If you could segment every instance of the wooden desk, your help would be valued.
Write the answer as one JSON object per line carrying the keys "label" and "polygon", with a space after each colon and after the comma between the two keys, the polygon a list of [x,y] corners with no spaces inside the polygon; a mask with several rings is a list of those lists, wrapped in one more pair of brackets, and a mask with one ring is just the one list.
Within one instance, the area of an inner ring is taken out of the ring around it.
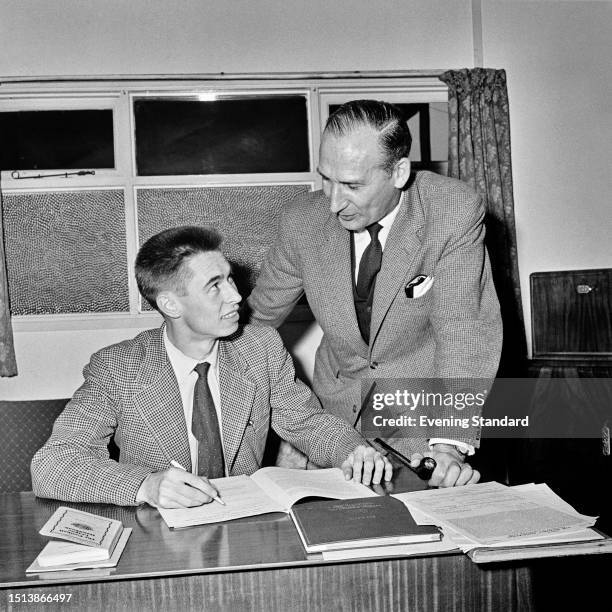
{"label": "wooden desk", "polygon": [[[597,576],[609,572],[611,556],[579,559],[585,575],[576,581],[576,559],[558,559],[481,567],[460,554],[418,558],[374,559],[358,562],[325,562],[316,556],[306,557],[290,518],[277,514],[175,531],[169,531],[156,510],[148,507],[126,508],[99,505],[67,504],[120,520],[134,530],[118,566],[101,575],[99,571],[54,579],[49,576],[30,576],[23,573],[47,541],[36,532],[60,503],[36,499],[32,493],[0,495],[0,610],[204,610],[330,610],[538,610],[540,601],[551,602],[551,584],[562,603],[578,586],[591,594],[589,580],[597,587]],[[72,594],[69,603],[44,603],[34,601],[38,595]]]}

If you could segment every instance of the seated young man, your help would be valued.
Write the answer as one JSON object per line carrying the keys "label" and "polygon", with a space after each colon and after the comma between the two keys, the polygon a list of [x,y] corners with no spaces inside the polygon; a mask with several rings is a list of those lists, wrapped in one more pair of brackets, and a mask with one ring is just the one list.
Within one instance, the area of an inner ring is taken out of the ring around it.
{"label": "seated young man", "polygon": [[[33,457],[31,469],[34,493],[38,496],[76,502],[185,507],[208,503],[218,493],[208,478],[252,473],[260,468],[269,427],[320,466],[341,466],[346,477],[368,484],[391,479],[392,468],[388,460],[364,444],[364,440],[348,423],[323,411],[317,399],[305,385],[295,379],[293,363],[275,329],[265,327],[239,326],[238,305],[241,299],[231,275],[230,266],[219,249],[222,237],[210,229],[186,226],[166,230],[149,239],[138,252],[135,269],[140,294],[165,318],[162,326],[96,352],[84,370],[84,382],[55,423],[50,439]],[[107,447],[112,436],[120,450],[119,463],[109,458]]]}

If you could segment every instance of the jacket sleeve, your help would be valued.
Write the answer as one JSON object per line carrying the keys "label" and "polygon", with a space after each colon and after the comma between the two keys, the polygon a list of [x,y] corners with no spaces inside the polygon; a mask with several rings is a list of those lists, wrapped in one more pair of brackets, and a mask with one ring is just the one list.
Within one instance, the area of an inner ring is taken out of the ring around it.
{"label": "jacket sleeve", "polygon": [[152,470],[141,466],[118,463],[109,457],[108,444],[117,428],[120,410],[120,401],[113,379],[99,354],[95,354],[83,371],[85,380],[55,422],[50,438],[32,459],[31,470],[34,493],[38,496],[73,502],[104,503],[119,505],[136,505],[136,494],[143,480]]}
{"label": "jacket sleeve", "polygon": [[300,259],[298,254],[299,250],[292,242],[291,237],[293,222],[288,211],[284,211],[280,219],[278,235],[275,244],[269,249],[259,274],[256,285],[248,299],[248,303],[250,311],[250,322],[256,325],[267,325],[277,328],[291,312],[294,306],[304,293]]}
{"label": "jacket sleeve", "polygon": [[[436,377],[447,381],[450,386],[449,391],[489,391],[497,371],[501,351],[502,327],[498,300],[494,286],[488,257],[484,244],[484,208],[479,197],[475,196],[465,209],[465,214],[452,219],[454,226],[448,237],[435,268],[434,297],[434,308],[430,319],[435,340],[435,368]],[[464,429],[437,427],[431,431],[431,438],[449,438],[478,446],[480,434],[479,427]],[[481,410],[475,410],[471,414],[479,414]]]}
{"label": "jacket sleeve", "polygon": [[290,356],[285,349],[277,332],[270,330],[268,349],[268,367],[270,378],[271,425],[277,434],[303,452],[313,463],[325,467],[340,467],[349,454],[360,444],[365,444],[364,439],[345,421],[324,411],[316,397],[307,386],[295,378],[294,366]]}

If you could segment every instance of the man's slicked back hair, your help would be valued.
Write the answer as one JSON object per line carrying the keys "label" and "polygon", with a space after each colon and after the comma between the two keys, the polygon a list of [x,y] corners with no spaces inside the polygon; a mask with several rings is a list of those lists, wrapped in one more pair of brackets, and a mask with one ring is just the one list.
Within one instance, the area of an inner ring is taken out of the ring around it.
{"label": "man's slicked back hair", "polygon": [[138,288],[141,294],[154,309],[159,310],[156,303],[157,296],[163,289],[171,289],[182,294],[186,283],[190,277],[189,269],[184,264],[190,258],[197,254],[220,250],[222,239],[221,235],[213,229],[204,227],[192,226],[180,226],[165,230],[148,239],[140,248],[136,258],[135,267],[135,272]]}
{"label": "man's slicked back hair", "polygon": [[370,126],[379,133],[379,142],[383,156],[383,168],[390,173],[400,159],[409,156],[412,138],[402,112],[397,106],[383,101],[365,99],[363,100],[355,100],[345,103],[329,116],[323,131],[339,137],[344,136],[363,126]]}

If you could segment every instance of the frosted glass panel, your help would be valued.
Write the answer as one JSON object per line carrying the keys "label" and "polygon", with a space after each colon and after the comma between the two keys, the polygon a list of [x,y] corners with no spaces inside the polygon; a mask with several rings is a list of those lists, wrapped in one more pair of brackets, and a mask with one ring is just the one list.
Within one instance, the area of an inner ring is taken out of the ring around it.
{"label": "frosted glass panel", "polygon": [[124,198],[121,189],[66,192],[38,192],[3,195],[6,257],[11,308],[13,315],[129,311]]}
{"label": "frosted glass panel", "polygon": [[276,237],[279,216],[283,206],[299,194],[310,191],[309,185],[278,185],[274,186],[260,186],[142,189],[138,190],[137,196],[139,235],[140,243],[162,230],[181,225],[206,225],[217,229],[224,237],[223,250],[234,266],[234,271],[242,294],[246,295],[253,287],[263,259]]}

